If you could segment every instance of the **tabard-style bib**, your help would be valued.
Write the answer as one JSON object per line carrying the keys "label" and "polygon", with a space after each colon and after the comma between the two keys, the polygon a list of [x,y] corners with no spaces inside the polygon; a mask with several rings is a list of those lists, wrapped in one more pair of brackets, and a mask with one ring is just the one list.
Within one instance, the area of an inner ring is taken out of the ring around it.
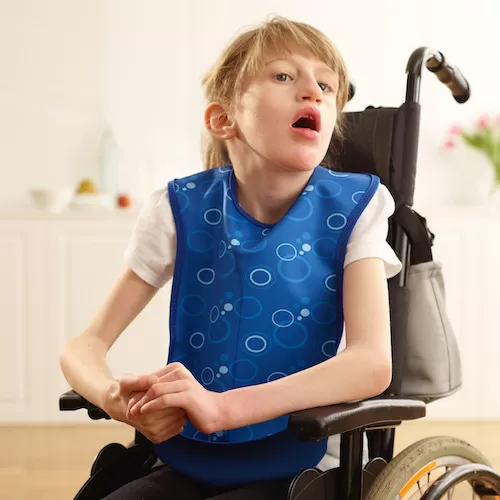
{"label": "tabard-style bib", "polygon": [[[237,182],[232,167],[222,167],[171,181],[167,187],[176,226],[177,249],[171,301],[169,362],[182,362],[206,389],[219,392],[273,381],[322,362],[336,354],[343,328],[342,297],[343,267],[347,242],[357,220],[379,185],[378,176],[336,172],[317,166],[303,191],[282,219],[273,225],[265,225],[255,220],[239,206],[237,199]],[[186,438],[213,443],[241,443],[265,438],[286,429],[288,415],[247,427],[203,435],[189,421],[182,435]]]}

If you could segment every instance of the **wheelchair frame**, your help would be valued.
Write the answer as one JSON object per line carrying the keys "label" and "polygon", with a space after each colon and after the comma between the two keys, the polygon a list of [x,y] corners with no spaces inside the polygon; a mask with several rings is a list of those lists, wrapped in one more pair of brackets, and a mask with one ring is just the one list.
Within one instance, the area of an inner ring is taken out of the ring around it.
{"label": "wheelchair frame", "polygon": [[[398,398],[402,375],[396,368],[391,385],[382,396],[358,402],[304,410],[290,415],[288,428],[295,433],[299,440],[318,440],[337,434],[341,434],[340,466],[324,473],[320,490],[321,499],[313,492],[303,497],[305,490],[320,474],[310,468],[297,475],[290,487],[289,500],[323,500],[331,497],[343,500],[362,500],[376,476],[393,457],[394,449],[395,428],[403,421],[423,418],[426,414],[426,402],[418,400]],[[449,88],[458,104],[466,102],[470,95],[469,84],[457,68],[449,64],[441,53],[426,47],[420,47],[413,52],[407,63],[406,98],[400,109],[405,111],[402,153],[399,159],[402,166],[396,190],[399,198],[395,201],[412,207],[417,157],[420,120],[420,91],[422,74],[424,66]],[[487,466],[479,464],[469,464],[452,468],[434,483],[421,499],[437,500],[454,485],[464,480],[487,481],[500,495],[500,475]],[[407,235],[399,225],[390,228],[392,245],[403,266],[401,273],[394,280],[394,286],[405,288],[410,260],[411,246]],[[110,418],[104,411],[96,407],[72,390],[60,396],[59,404],[61,412],[86,408],[91,419]],[[105,462],[122,451],[109,445],[103,449],[94,463],[92,475],[100,469],[95,465],[101,457]],[[368,475],[363,467],[363,435],[366,430],[372,474]],[[150,461],[147,450],[151,443],[136,430],[134,446],[146,450],[143,458]],[[348,97],[353,98],[355,90],[351,84]],[[86,498],[83,493],[84,485],[76,499]],[[109,455],[105,461],[103,455],[107,447]]]}

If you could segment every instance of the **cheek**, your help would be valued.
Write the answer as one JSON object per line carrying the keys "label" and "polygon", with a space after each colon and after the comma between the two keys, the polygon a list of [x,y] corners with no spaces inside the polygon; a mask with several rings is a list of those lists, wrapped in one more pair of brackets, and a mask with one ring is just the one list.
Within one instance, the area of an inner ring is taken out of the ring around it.
{"label": "cheek", "polygon": [[329,112],[322,118],[324,119],[323,126],[323,132],[325,132],[325,140],[330,138],[334,131],[337,121],[337,114],[336,109],[335,109],[330,112]]}
{"label": "cheek", "polygon": [[272,89],[264,87],[257,89],[249,89],[241,98],[238,108],[239,121],[242,127],[247,129],[251,128],[258,131],[267,130],[278,122],[283,112],[283,105],[278,98],[274,98],[272,94]]}

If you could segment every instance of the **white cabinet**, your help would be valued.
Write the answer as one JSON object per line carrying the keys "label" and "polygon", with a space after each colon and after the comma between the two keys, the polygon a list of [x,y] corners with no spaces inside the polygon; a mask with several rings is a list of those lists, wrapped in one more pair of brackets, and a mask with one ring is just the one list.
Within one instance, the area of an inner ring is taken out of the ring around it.
{"label": "white cabinet", "polygon": [[[37,213],[0,216],[0,312],[1,324],[0,375],[3,382],[0,388],[0,421],[87,421],[85,412],[62,413],[58,411],[58,396],[68,388],[59,368],[59,352],[66,341],[85,327],[97,310],[123,269],[123,254],[134,225],[135,214],[126,212],[105,214],[78,213],[49,216]],[[443,262],[447,291],[448,310],[462,350],[464,386],[456,395],[428,406],[428,418],[500,418],[500,400],[497,396],[499,379],[497,364],[500,354],[500,302],[496,295],[500,281],[500,213],[486,209],[460,209],[423,211],[432,230],[436,233],[435,258]],[[165,363],[168,351],[169,294],[171,286],[166,286],[113,346],[109,358],[114,374],[152,371]]]}
{"label": "white cabinet", "polygon": [[[58,409],[58,398],[68,387],[59,367],[59,354],[63,345],[86,326],[103,301],[123,269],[123,254],[134,224],[133,214],[111,214],[82,218],[79,214],[41,218],[20,218],[0,221],[0,290],[2,345],[0,352],[0,375],[4,382],[0,390],[0,421],[56,421],[87,420],[84,412],[61,413]],[[164,364],[168,353],[169,294],[166,286],[110,350],[109,359],[114,373],[148,372]]]}
{"label": "white cabinet", "polygon": [[434,253],[435,259],[443,262],[447,296],[447,309],[459,343],[463,367],[463,386],[455,395],[428,405],[428,418],[461,419],[500,419],[500,375],[498,369],[498,361],[500,357],[500,300],[498,293],[500,282],[500,206],[497,207],[477,207],[434,210],[425,212],[430,228],[436,234]]}

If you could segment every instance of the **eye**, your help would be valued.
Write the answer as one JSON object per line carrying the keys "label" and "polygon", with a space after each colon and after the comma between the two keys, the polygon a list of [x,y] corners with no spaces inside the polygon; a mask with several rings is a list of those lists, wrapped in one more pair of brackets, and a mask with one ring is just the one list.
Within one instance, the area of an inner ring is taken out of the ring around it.
{"label": "eye", "polygon": [[275,75],[275,79],[281,82],[285,82],[290,79],[291,79],[290,75],[289,75],[285,73],[279,73]]}
{"label": "eye", "polygon": [[323,92],[330,92],[332,91],[332,87],[331,86],[327,84],[322,82],[318,82],[318,86],[320,87]]}

